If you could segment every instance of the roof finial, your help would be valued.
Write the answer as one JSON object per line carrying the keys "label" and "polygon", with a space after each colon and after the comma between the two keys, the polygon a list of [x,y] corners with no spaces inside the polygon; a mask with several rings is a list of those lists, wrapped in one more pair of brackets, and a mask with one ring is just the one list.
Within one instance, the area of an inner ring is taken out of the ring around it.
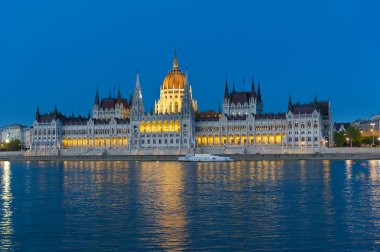
{"label": "roof finial", "polygon": [[175,47],[174,55],[173,64],[173,68],[174,70],[178,69],[179,66],[176,52],[176,48]]}
{"label": "roof finial", "polygon": [[258,81],[258,89],[257,93],[258,101],[262,102],[261,101],[261,94],[260,81]]}
{"label": "roof finial", "polygon": [[36,120],[39,121],[40,117],[39,105],[37,105],[36,116]]}
{"label": "roof finial", "polygon": [[224,99],[228,99],[229,94],[228,87],[228,81],[226,76],[225,88]]}
{"label": "roof finial", "polygon": [[117,102],[120,103],[121,103],[122,98],[121,93],[121,89],[119,84],[118,91]]}
{"label": "roof finial", "polygon": [[291,100],[291,95],[289,95],[288,106],[288,111],[292,111],[293,107],[292,98]]}
{"label": "roof finial", "polygon": [[254,83],[254,79],[252,75],[251,93],[251,97],[256,97],[255,87]]}
{"label": "roof finial", "polygon": [[95,105],[99,105],[99,97],[98,88],[97,86],[95,98],[95,103],[94,101]]}

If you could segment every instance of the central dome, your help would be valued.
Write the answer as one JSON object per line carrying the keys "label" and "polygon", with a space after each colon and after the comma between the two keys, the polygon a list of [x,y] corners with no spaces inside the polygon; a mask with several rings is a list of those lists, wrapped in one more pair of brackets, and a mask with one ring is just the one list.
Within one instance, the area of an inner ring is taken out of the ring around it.
{"label": "central dome", "polygon": [[175,51],[173,63],[173,67],[171,71],[167,74],[164,80],[162,85],[162,89],[184,89],[185,79],[185,74],[180,71],[178,65],[178,60]]}

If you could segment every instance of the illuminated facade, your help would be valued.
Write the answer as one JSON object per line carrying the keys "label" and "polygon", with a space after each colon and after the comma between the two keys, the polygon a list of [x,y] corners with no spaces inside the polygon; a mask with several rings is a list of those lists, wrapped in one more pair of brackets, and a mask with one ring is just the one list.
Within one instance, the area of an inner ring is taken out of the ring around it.
{"label": "illuminated facade", "polygon": [[38,108],[33,126],[32,151],[47,151],[60,149],[75,148],[88,152],[92,149],[159,150],[187,150],[198,148],[206,150],[210,147],[236,149],[247,148],[277,148],[304,149],[317,148],[329,145],[332,135],[332,121],[329,101],[318,101],[316,97],[313,102],[305,104],[293,103],[289,100],[287,112],[275,114],[263,112],[263,104],[259,82],[256,92],[254,80],[249,91],[236,91],[234,85],[230,93],[226,80],[223,102],[223,111],[197,112],[197,103],[193,98],[188,76],[179,69],[177,57],[175,53],[171,71],[167,74],[160,88],[160,98],[155,104],[154,112],[146,113],[144,109],[142,91],[138,74],[137,72],[134,94],[130,96],[129,100],[122,98],[120,88],[116,98],[109,97],[100,100],[98,92],[96,93],[92,116],[64,116],[56,109],[51,113],[41,115]]}
{"label": "illuminated facade", "polygon": [[[175,52],[174,56],[173,65],[171,70],[166,76],[160,88],[160,97],[158,101],[159,102],[155,101],[155,114],[175,114],[180,113],[182,106],[182,99],[184,94],[186,78],[185,74],[179,69],[178,60]],[[196,114],[197,111],[197,102],[191,98],[192,102],[193,109]],[[191,85],[190,88],[190,97],[192,97]]]}

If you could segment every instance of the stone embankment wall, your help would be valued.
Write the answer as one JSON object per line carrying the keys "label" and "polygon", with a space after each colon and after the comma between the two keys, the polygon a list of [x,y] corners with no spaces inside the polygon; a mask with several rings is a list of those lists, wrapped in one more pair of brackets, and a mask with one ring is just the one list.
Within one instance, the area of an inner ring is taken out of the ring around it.
{"label": "stone embankment wall", "polygon": [[[236,160],[250,160],[273,159],[380,159],[380,148],[329,148],[307,149],[296,149],[274,148],[267,147],[261,148],[213,148],[205,147],[195,149],[195,153],[211,154],[226,155],[230,156]],[[65,150],[58,150],[51,152],[0,152],[0,160],[176,160],[179,156],[187,154],[188,150],[170,149],[165,150],[149,149],[130,150],[124,149],[69,149]]]}

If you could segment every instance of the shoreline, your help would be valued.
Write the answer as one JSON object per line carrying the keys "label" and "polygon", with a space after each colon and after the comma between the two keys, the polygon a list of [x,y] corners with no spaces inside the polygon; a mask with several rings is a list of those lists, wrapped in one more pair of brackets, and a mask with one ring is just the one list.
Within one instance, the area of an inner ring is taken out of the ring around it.
{"label": "shoreline", "polygon": [[[43,161],[178,161],[178,157],[182,156],[184,155],[59,155],[61,156],[53,155],[22,155],[22,153],[12,153],[9,155],[0,155],[0,161]],[[375,153],[303,153],[281,154],[278,153],[274,154],[262,154],[258,153],[254,154],[219,154],[222,156],[229,156],[235,161],[248,161],[271,160],[367,160],[380,159],[380,151]]]}

